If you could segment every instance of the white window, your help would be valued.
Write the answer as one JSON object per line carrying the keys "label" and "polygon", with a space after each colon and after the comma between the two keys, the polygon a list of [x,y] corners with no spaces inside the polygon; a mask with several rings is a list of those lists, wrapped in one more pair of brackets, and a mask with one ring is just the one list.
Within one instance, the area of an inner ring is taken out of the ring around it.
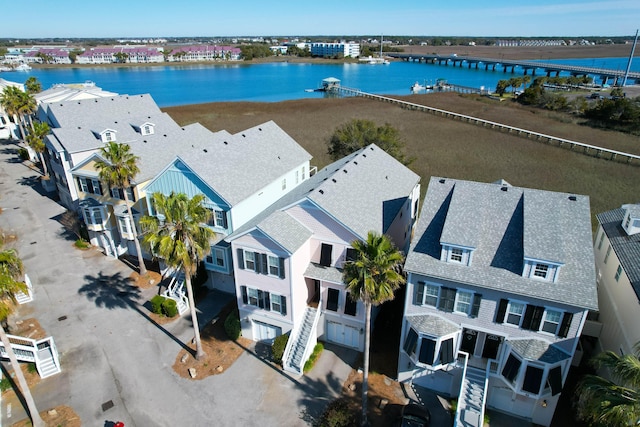
{"label": "white window", "polygon": [[259,306],[259,303],[258,290],[253,288],[247,288],[248,304],[251,305],[255,306]]}
{"label": "white window", "polygon": [[254,252],[246,251],[245,249],[244,253],[244,257],[245,269],[252,270],[256,271],[255,270],[255,254]]}
{"label": "white window", "polygon": [[599,241],[597,249],[600,250],[602,246],[604,240],[605,234],[604,229],[602,229],[601,235]]}
{"label": "white window", "polygon": [[79,181],[81,191],[87,193],[89,192],[88,185],[85,178],[81,178],[77,181]]}
{"label": "white window", "polygon": [[220,210],[216,210],[215,212],[214,210],[214,222],[215,226],[223,228],[225,228],[225,212]]}
{"label": "white window", "polygon": [[142,129],[142,134],[145,135],[150,135],[154,133],[154,129],[153,126],[149,125],[144,125]]}
{"label": "white window", "polygon": [[424,304],[429,305],[435,307],[437,306],[439,291],[440,288],[441,287],[429,284],[426,284],[424,290],[425,288]]}
{"label": "white window", "polygon": [[519,326],[521,322],[523,316],[525,305],[521,303],[510,301],[508,307],[505,322],[517,326]]}
{"label": "white window", "polygon": [[546,264],[536,263],[534,269],[533,276],[539,278],[546,279],[548,275],[549,271],[549,266]]}
{"label": "white window", "polygon": [[604,259],[604,264],[606,264],[610,255],[611,249],[611,245],[609,245]]}
{"label": "white window", "polygon": [[298,184],[299,182],[299,171],[296,170],[295,173],[295,183]]}
{"label": "white window", "polygon": [[631,215],[629,215],[631,214],[627,215],[626,222],[625,220],[624,228],[627,229],[629,228],[629,226],[631,219]]}
{"label": "white window", "polygon": [[562,315],[562,313],[558,311],[552,310],[545,310],[544,319],[541,327],[541,331],[547,332],[555,335],[558,329]]}
{"label": "white window", "polygon": [[104,133],[104,141],[106,142],[110,142],[115,140],[115,135],[111,132],[108,131]]}
{"label": "white window", "polygon": [[286,178],[282,180],[282,190],[285,190],[287,185],[286,180]]}
{"label": "white window", "polygon": [[121,235],[126,236],[131,235],[131,229],[129,225],[129,218],[127,217],[120,217],[119,215],[118,220],[118,224],[120,231]]}
{"label": "white window", "polygon": [[279,262],[279,258],[274,256],[268,256],[268,266],[269,274],[275,276],[279,276],[280,274]]}
{"label": "white window", "polygon": [[116,199],[120,199],[119,190],[117,187],[113,187],[110,189],[111,197]]}
{"label": "white window", "polygon": [[463,250],[459,248],[452,248],[450,252],[450,261],[457,262],[461,263],[463,258]]}
{"label": "white window", "polygon": [[301,170],[301,176],[302,180],[305,180],[306,178],[305,171],[305,167],[303,166]]}
{"label": "white window", "polygon": [[284,297],[271,293],[273,294],[270,294],[271,311],[274,311],[284,315],[286,314],[286,309],[283,303],[284,301]]}
{"label": "white window", "polygon": [[214,259],[215,265],[221,267],[225,267],[225,252],[223,249],[219,248],[214,248]]}
{"label": "white window", "polygon": [[457,291],[454,311],[460,313],[469,314],[471,308],[473,295],[471,292],[461,291]]}
{"label": "white window", "polygon": [[102,211],[102,207],[88,207],[83,210],[85,221],[87,225],[98,226],[102,226],[103,224],[104,216]]}

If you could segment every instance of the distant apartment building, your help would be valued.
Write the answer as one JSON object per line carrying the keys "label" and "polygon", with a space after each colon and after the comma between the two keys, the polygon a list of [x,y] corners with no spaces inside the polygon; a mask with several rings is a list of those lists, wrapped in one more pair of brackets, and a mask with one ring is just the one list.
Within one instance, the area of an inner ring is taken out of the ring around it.
{"label": "distant apartment building", "polygon": [[207,45],[192,45],[190,46],[182,46],[171,49],[171,48],[164,49],[171,52],[166,56],[166,61],[171,62],[189,62],[204,61],[227,60],[240,60],[241,49],[229,46]]}
{"label": "distant apartment building", "polygon": [[82,64],[100,64],[121,62],[134,63],[150,63],[163,62],[164,58],[163,53],[156,48],[133,46],[117,46],[106,48],[93,48],[89,49],[77,56],[77,63]]}
{"label": "distant apartment building", "polygon": [[27,63],[39,63],[62,64],[70,64],[69,51],[68,49],[58,48],[38,48],[25,53],[24,60]]}
{"label": "distant apartment building", "polygon": [[528,47],[551,46],[565,46],[566,42],[563,40],[533,40],[525,39],[523,40],[497,40],[495,43],[496,46],[503,47]]}
{"label": "distant apartment building", "polygon": [[327,57],[341,56],[346,57],[356,58],[360,56],[360,44],[352,42],[328,43],[315,42],[317,43],[311,43],[311,52],[312,56]]}

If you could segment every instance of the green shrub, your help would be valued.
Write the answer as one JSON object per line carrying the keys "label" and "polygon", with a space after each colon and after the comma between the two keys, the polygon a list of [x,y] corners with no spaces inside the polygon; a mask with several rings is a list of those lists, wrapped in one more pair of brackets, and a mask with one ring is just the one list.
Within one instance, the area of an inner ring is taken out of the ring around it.
{"label": "green shrub", "polygon": [[319,427],[350,427],[356,425],[356,418],[354,412],[350,409],[346,400],[342,399],[338,399],[329,403],[320,418],[318,424]]}
{"label": "green shrub", "polygon": [[275,363],[282,364],[282,360],[283,354],[289,339],[289,334],[283,334],[276,337],[272,345],[272,359]]}
{"label": "green shrub", "polygon": [[0,391],[3,392],[7,390],[11,389],[12,386],[10,380],[7,378],[2,378],[2,380],[0,380]]}
{"label": "green shrub", "polygon": [[76,240],[74,246],[75,244],[76,248],[82,249],[86,249],[89,247],[89,243],[85,240],[81,238],[80,238]]}
{"label": "green shrub", "polygon": [[313,367],[314,365],[324,348],[322,343],[317,343],[314,348],[312,353],[309,357],[309,359],[305,362],[303,370],[305,374],[306,373],[309,372]]}
{"label": "green shrub", "polygon": [[27,372],[32,373],[36,373],[37,371],[36,364],[34,363],[28,363],[27,368]]}
{"label": "green shrub", "polygon": [[241,333],[241,326],[239,318],[239,314],[238,310],[233,310],[226,318],[224,323],[224,327],[225,331],[229,338],[235,341],[240,337]]}
{"label": "green shrub", "polygon": [[28,150],[25,148],[19,148],[18,150],[18,154],[20,158],[24,161],[24,160],[28,160],[30,156]]}
{"label": "green shrub", "polygon": [[162,303],[162,311],[167,317],[171,318],[175,317],[178,313],[177,303],[174,299],[168,298],[166,298]]}
{"label": "green shrub", "polygon": [[163,314],[162,307],[163,304],[166,298],[164,296],[160,295],[156,295],[150,300],[151,306],[151,308],[152,312],[159,315]]}

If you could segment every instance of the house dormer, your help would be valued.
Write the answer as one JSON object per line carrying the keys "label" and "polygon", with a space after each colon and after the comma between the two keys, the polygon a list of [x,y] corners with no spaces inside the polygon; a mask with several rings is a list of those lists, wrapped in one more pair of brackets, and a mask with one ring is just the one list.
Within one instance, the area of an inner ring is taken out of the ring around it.
{"label": "house dormer", "polygon": [[132,126],[136,132],[137,132],[144,136],[147,135],[151,135],[155,133],[155,124],[154,124],[150,122],[145,122],[141,124],[132,124]]}
{"label": "house dormer", "polygon": [[466,266],[470,266],[472,262],[473,251],[475,248],[449,244],[441,242],[441,256],[440,260],[448,263],[465,265]]}
{"label": "house dormer", "polygon": [[561,265],[561,263],[535,259],[525,258],[522,276],[526,278],[556,283],[558,278]]}
{"label": "house dormer", "polygon": [[622,224],[623,228],[628,235],[634,235],[640,233],[640,204],[634,204],[632,205],[624,205],[625,212]]}
{"label": "house dormer", "polygon": [[116,131],[112,129],[107,128],[99,133],[99,136],[103,143],[115,142],[116,140]]}

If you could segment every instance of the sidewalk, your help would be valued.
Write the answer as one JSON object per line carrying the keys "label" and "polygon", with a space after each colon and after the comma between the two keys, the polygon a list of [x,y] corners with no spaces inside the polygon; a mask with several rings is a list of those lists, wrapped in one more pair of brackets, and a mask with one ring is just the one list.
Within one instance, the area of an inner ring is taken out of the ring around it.
{"label": "sidewalk", "polygon": [[[312,375],[298,379],[289,377],[253,351],[245,351],[231,368],[222,374],[196,381],[181,378],[173,372],[172,366],[180,349],[193,335],[191,322],[188,314],[176,321],[160,326],[149,321],[142,306],[157,289],[142,291],[127,282],[132,270],[122,262],[104,256],[96,250],[80,251],[73,246],[76,237],[67,235],[56,218],[66,210],[40,191],[38,174],[17,160],[17,147],[9,142],[0,142],[0,228],[18,234],[16,246],[34,285],[35,301],[19,307],[14,318],[36,317],[47,334],[53,336],[60,355],[62,373],[40,381],[31,392],[40,411],[64,404],[73,407],[85,426],[103,426],[119,420],[127,426],[272,426],[289,426],[306,425],[340,389],[351,368],[349,358],[338,351],[325,351]],[[212,291],[199,306],[203,321],[208,320],[228,301],[229,295]],[[26,416],[21,404],[2,399],[2,426],[10,425]],[[11,418],[6,412],[11,403]]]}

